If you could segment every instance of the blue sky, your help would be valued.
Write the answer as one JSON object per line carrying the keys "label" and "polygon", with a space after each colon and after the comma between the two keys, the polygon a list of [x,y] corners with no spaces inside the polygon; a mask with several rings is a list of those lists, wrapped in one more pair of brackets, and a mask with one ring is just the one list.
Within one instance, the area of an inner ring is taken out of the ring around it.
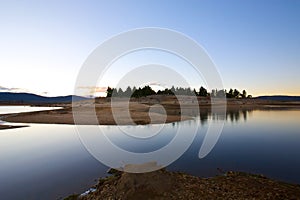
{"label": "blue sky", "polygon": [[[0,1],[0,70],[0,91],[22,90],[51,95],[65,95],[73,93],[75,80],[82,64],[91,52],[104,41],[117,34],[134,28],[151,27],[161,27],[175,30],[187,35],[204,47],[216,65],[222,77],[225,88],[245,89],[253,95],[272,94],[300,95],[299,75],[300,71],[300,0],[227,0],[169,1],[165,0],[157,1],[144,0],[94,1],[11,1]],[[116,83],[112,82],[112,86]]]}

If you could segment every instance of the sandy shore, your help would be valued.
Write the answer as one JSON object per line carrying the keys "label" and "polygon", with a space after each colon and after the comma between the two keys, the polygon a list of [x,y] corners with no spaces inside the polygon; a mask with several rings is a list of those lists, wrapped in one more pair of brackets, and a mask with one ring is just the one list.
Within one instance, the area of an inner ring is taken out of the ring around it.
{"label": "sandy shore", "polygon": [[[6,115],[2,116],[4,121],[10,122],[27,123],[34,123],[57,124],[74,124],[76,120],[76,124],[93,125],[101,124],[102,125],[115,125],[117,120],[118,124],[125,125],[144,124],[148,124],[152,123],[154,124],[167,122],[167,123],[184,120],[191,118],[188,116],[182,116],[178,113],[176,114],[174,110],[170,111],[167,116],[158,112],[153,112],[149,113],[150,106],[142,104],[136,103],[132,103],[130,106],[130,113],[131,119],[127,114],[126,109],[122,106],[114,108],[114,112],[118,114],[113,115],[112,108],[108,105],[102,105],[94,107],[90,105],[81,106],[75,107],[68,107],[61,109],[50,111],[44,111]],[[73,113],[76,113],[76,118],[74,121]]]}
{"label": "sandy shore", "polygon": [[[113,125],[117,124],[124,125],[168,123],[195,118],[199,113],[195,110],[200,109],[202,116],[210,112],[211,102],[206,98],[198,98],[198,102],[190,104],[180,104],[174,96],[161,96],[159,97],[148,97],[132,100],[128,107],[122,98],[119,99],[117,104],[113,108],[108,98],[103,98],[92,101],[93,100],[79,102],[74,105],[67,104],[63,105],[63,109],[48,111],[43,111],[26,113],[2,115],[2,119],[7,122],[30,123],[61,124],[73,124],[94,125],[100,124],[103,125]],[[239,109],[250,110],[256,109],[283,108],[300,108],[300,102],[286,102],[268,101],[249,99],[245,99],[233,100],[231,99],[227,101],[227,111],[234,111]],[[183,101],[189,102],[188,97]],[[73,114],[77,114],[74,120]]]}

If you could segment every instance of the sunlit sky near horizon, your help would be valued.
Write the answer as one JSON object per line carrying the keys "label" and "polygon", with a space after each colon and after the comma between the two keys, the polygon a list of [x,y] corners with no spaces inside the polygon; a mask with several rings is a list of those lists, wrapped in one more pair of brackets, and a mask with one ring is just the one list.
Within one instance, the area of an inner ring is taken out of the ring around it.
{"label": "sunlit sky near horizon", "polygon": [[[82,65],[92,51],[103,42],[113,36],[122,32],[137,28],[148,27],[158,27],[170,29],[180,32],[192,38],[204,48],[215,63],[222,78],[225,88],[236,88],[240,90],[246,89],[248,93],[255,96],[280,94],[285,95],[300,95],[300,0],[203,0],[173,1],[169,0],[157,1],[144,0],[76,1],[57,0],[49,1],[0,1],[0,70],[0,91],[26,91],[51,96],[72,94],[77,75]],[[104,84],[114,87],[120,75],[116,74]],[[185,65],[177,65],[180,73],[186,72]],[[117,66],[124,71],[131,63]]]}

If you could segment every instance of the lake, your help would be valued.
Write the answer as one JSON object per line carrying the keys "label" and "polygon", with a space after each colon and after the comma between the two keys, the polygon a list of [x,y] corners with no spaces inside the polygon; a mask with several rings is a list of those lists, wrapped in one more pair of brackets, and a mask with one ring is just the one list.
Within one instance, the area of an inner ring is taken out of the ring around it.
{"label": "lake", "polygon": [[[201,110],[201,115],[193,120],[168,124],[164,126],[159,135],[153,137],[149,140],[129,140],[117,126],[100,126],[99,128],[110,136],[111,141],[126,150],[139,153],[160,149],[171,141],[176,131],[179,127],[187,132],[182,134],[189,134],[189,130],[201,122],[192,144],[182,156],[166,168],[170,170],[186,172],[190,174],[202,177],[208,177],[220,174],[220,169],[224,171],[231,170],[262,174],[275,179],[300,184],[300,113],[299,109],[278,108],[277,107],[261,110],[232,110],[227,113],[224,127],[221,136],[212,150],[206,157],[199,159],[198,154],[209,124],[213,125],[220,122],[216,114]],[[74,125],[62,125],[28,124],[30,127],[16,129],[0,130],[0,199],[57,199],[65,197],[73,193],[82,193],[97,182],[97,178],[109,175],[105,172],[109,168],[95,159],[86,149],[82,143]],[[154,127],[153,125],[131,127],[127,126],[122,128],[142,133]],[[92,126],[80,126],[88,134]],[[6,109],[14,109],[0,107],[1,112]],[[38,107],[34,109],[44,109]],[[23,110],[13,110],[19,112]]]}
{"label": "lake", "polygon": [[27,112],[31,112],[45,110],[49,110],[58,109],[62,107],[41,107],[25,106],[0,106],[0,114],[5,114],[16,113]]}

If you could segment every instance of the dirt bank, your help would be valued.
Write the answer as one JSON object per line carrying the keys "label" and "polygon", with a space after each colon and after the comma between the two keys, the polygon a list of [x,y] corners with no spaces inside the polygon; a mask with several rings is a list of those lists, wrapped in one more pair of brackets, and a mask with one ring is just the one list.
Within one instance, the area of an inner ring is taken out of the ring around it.
{"label": "dirt bank", "polygon": [[261,175],[255,175],[239,172],[231,172],[218,176],[210,178],[201,178],[178,172],[169,172],[165,170],[161,170],[143,174],[118,173],[108,178],[104,179],[100,179],[99,183],[94,187],[93,192],[83,195],[73,195],[67,198],[68,199],[96,200],[117,199],[124,200],[157,199],[187,199],[191,200],[208,199],[271,199],[273,200],[280,199],[300,199],[300,186],[272,180]]}

